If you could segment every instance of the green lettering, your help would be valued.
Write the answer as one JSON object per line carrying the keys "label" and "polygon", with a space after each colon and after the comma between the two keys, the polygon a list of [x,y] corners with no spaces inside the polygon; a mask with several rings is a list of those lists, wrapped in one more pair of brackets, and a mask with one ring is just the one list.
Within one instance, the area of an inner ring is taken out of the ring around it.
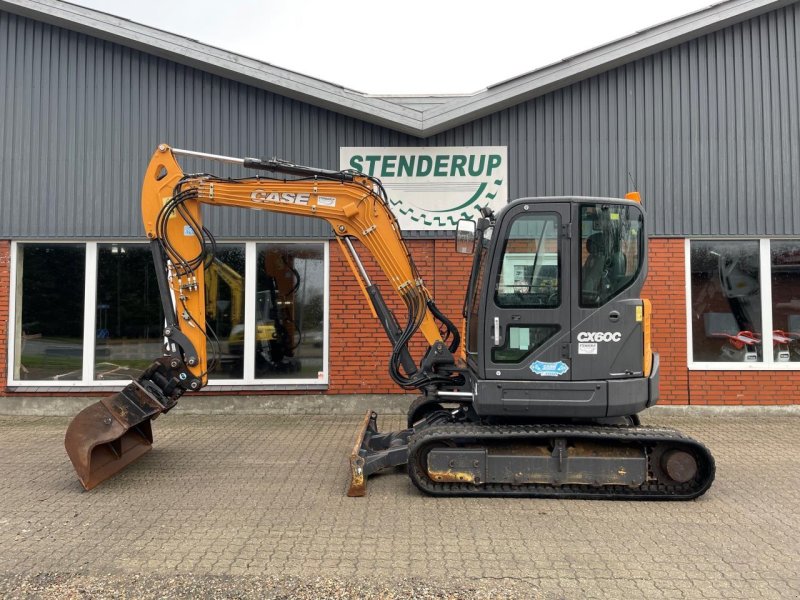
{"label": "green lettering", "polygon": [[[469,165],[468,169],[471,176],[478,176],[482,174],[484,169],[485,161],[485,155],[475,156],[477,155],[471,155],[469,158]],[[475,164],[475,159],[478,158],[481,160],[476,168]]]}
{"label": "green lettering", "polygon": [[450,174],[451,176],[455,176],[457,171],[461,178],[465,176],[464,166],[465,166],[468,158],[464,155],[453,155],[452,160]]}
{"label": "green lettering", "polygon": [[495,154],[489,156],[489,159],[487,172],[487,176],[491,176],[492,171],[496,168],[500,166],[502,160],[500,155],[493,155]]}
{"label": "green lettering", "polygon": [[420,177],[426,176],[430,174],[433,165],[433,161],[431,157],[426,155],[420,155],[417,166],[417,171],[416,175]]}
{"label": "green lettering", "polygon": [[394,169],[397,158],[397,155],[385,155],[383,158],[381,173],[381,177],[394,177],[395,175]]}
{"label": "green lettering", "polygon": [[350,160],[350,167],[360,172],[363,172],[363,166],[361,162],[363,157],[359,155],[354,155]]}
{"label": "green lettering", "polygon": [[442,177],[447,176],[447,169],[450,156],[446,155],[437,155],[435,162],[434,176],[438,177]]}
{"label": "green lettering", "polygon": [[415,160],[415,156],[410,156],[400,155],[399,159],[397,175],[398,177],[407,176],[411,177],[413,174]]}
{"label": "green lettering", "polygon": [[380,160],[381,157],[377,155],[368,155],[363,158],[369,165],[369,169],[367,174],[370,176],[375,176],[375,163]]}

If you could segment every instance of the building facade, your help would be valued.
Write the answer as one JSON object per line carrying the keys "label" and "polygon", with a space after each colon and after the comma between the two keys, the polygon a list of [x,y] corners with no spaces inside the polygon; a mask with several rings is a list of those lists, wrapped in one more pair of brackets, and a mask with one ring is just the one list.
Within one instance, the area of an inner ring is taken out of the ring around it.
{"label": "building facade", "polygon": [[[620,197],[632,189],[640,191],[648,216],[649,276],[644,295],[654,302],[653,346],[661,355],[661,402],[680,404],[784,404],[800,402],[800,75],[800,3],[731,0],[468,96],[409,98],[368,96],[88,9],[50,0],[0,0],[0,190],[0,395],[13,398],[106,395],[160,354],[162,317],[138,205],[142,174],[157,143],[230,156],[279,156],[295,163],[339,170],[344,150],[504,148],[504,188],[508,198],[572,195]],[[209,269],[207,315],[217,339],[212,349],[219,359],[206,394],[400,394],[388,375],[389,347],[325,222],[271,213],[219,209],[205,213],[207,225],[216,235],[220,265]],[[455,253],[451,233],[419,229],[407,236],[416,264],[443,312],[460,323],[470,259]],[[242,176],[235,168],[187,158],[184,170]],[[380,283],[376,265],[363,255],[368,272]]]}

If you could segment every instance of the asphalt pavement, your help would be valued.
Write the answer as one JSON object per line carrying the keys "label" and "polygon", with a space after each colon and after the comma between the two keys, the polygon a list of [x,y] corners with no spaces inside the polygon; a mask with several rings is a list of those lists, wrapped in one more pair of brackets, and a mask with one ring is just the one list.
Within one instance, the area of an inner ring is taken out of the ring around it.
{"label": "asphalt pavement", "polygon": [[[346,498],[347,461],[360,416],[222,416],[166,415],[154,422],[155,448],[138,462],[89,493],[82,490],[62,447],[68,418],[0,416],[0,596],[7,598],[774,598],[800,598],[800,415],[746,413],[735,415],[644,416],[644,424],[675,427],[703,441],[714,453],[718,466],[716,482],[705,496],[691,502],[630,502],[474,498],[438,499],[422,495],[401,470],[370,479],[366,498]],[[401,428],[402,418],[393,414],[379,421],[380,429]]]}

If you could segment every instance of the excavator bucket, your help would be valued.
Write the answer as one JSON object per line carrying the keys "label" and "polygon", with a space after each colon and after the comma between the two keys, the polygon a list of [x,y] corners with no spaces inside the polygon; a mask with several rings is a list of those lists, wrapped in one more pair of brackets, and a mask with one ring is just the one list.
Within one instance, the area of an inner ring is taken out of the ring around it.
{"label": "excavator bucket", "polygon": [[139,382],[134,380],[120,392],[93,404],[81,411],[69,424],[65,438],[65,447],[68,455],[84,488],[89,490],[111,477],[150,450],[153,442],[151,420],[167,409],[154,393]]}

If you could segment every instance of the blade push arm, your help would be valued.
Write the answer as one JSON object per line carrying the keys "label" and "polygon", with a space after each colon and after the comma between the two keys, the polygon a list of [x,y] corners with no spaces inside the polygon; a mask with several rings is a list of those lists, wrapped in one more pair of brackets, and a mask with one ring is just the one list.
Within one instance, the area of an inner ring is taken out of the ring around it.
{"label": "blade push arm", "polygon": [[[155,152],[147,169],[142,191],[142,215],[147,234],[161,254],[164,268],[160,284],[168,326],[171,318],[185,338],[167,350],[185,361],[193,374],[205,384],[207,380],[204,275],[207,257],[205,247],[210,236],[202,224],[200,204],[228,206],[314,217],[327,221],[340,241],[352,270],[393,344],[390,372],[397,383],[406,387],[418,387],[449,379],[435,373],[438,365],[453,364],[452,354],[457,344],[456,328],[437,310],[415,267],[396,220],[390,209],[379,181],[355,172],[338,172],[300,166],[276,160],[240,159],[175,150],[162,143]],[[225,179],[206,174],[186,175],[175,159],[175,154],[187,154],[242,164],[246,167],[301,177],[293,180],[259,177],[240,179]],[[351,242],[352,238],[358,239],[371,254],[408,310],[408,318],[402,328],[365,272]],[[407,350],[408,341],[418,329],[431,346],[418,371]],[[444,343],[436,318],[453,332],[454,340],[448,348]],[[193,365],[187,358],[197,357]],[[402,364],[405,375],[397,368]]]}

